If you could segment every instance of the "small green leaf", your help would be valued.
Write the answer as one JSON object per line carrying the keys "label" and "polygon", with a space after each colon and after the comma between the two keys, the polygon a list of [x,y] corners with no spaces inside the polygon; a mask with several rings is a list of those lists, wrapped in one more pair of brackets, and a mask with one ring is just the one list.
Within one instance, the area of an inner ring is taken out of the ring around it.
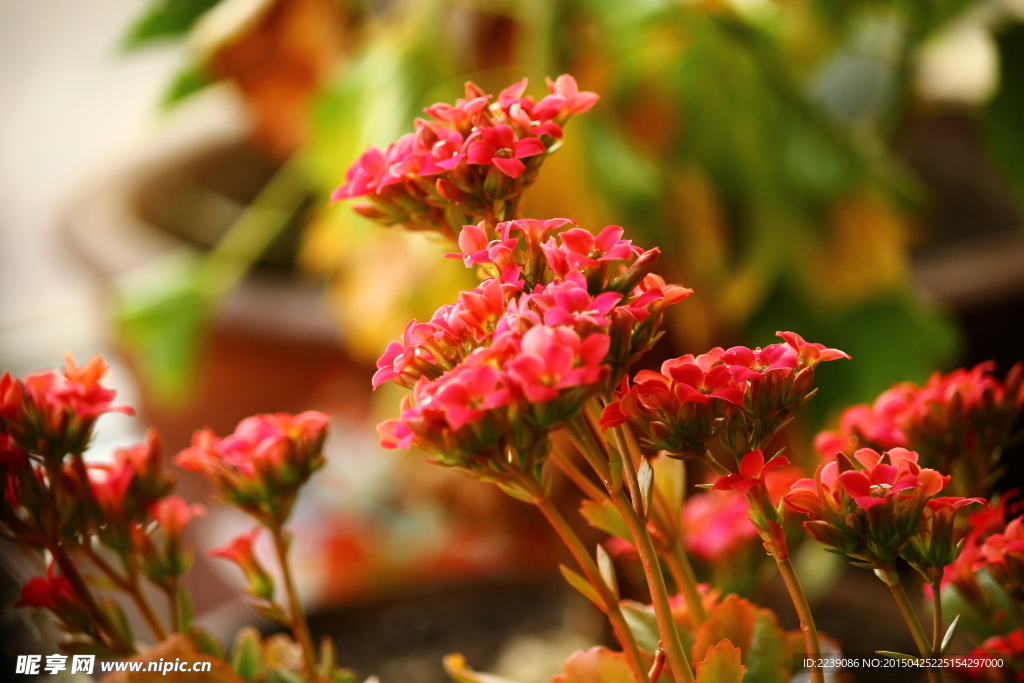
{"label": "small green leaf", "polygon": [[277,623],[287,625],[289,622],[289,617],[280,606],[274,604],[262,602],[253,602],[251,605],[254,611],[267,620]]}
{"label": "small green leaf", "polygon": [[527,494],[514,488],[506,484],[496,482],[498,487],[507,494],[516,499],[531,504],[535,503],[534,502],[533,498]]}
{"label": "small green leaf", "polygon": [[214,83],[207,71],[198,65],[189,63],[174,76],[161,98],[160,107],[165,111],[170,110],[187,98]]}
{"label": "small green leaf", "polygon": [[561,563],[559,567],[562,574],[571,586],[573,587],[604,612],[606,608],[597,590],[582,576]]}
{"label": "small green leaf", "polygon": [[610,449],[609,468],[610,476],[612,485],[615,490],[621,489],[623,482],[623,463],[622,458],[614,448]]}
{"label": "small green leaf", "polygon": [[651,654],[655,653],[659,645],[660,637],[656,617],[652,607],[630,600],[623,600],[618,604],[639,648]]}
{"label": "small green leaf", "polygon": [[655,489],[668,507],[673,518],[677,518],[681,512],[685,497],[686,473],[684,461],[662,454],[652,460],[655,476]]}
{"label": "small green leaf", "polygon": [[617,601],[619,597],[619,592],[614,565],[612,560],[602,545],[598,544],[596,551],[597,562],[600,573],[606,585],[608,586]]}
{"label": "small green leaf", "polygon": [[134,638],[130,624],[122,608],[118,602],[112,598],[108,597],[104,597],[99,600],[99,605],[118,634],[123,640],[129,643],[133,642]]}
{"label": "small green leaf", "polygon": [[208,630],[197,626],[193,626],[188,629],[187,635],[195,647],[200,653],[208,655],[217,659],[224,660],[225,654],[222,646],[218,639]]}
{"label": "small green leaf", "polygon": [[231,665],[234,671],[240,676],[251,683],[255,680],[262,668],[259,633],[253,627],[244,627],[238,632],[232,651]]}
{"label": "small green leaf", "polygon": [[940,650],[944,654],[947,652],[952,644],[960,619],[960,615],[957,615],[951,623],[946,632],[942,640]]}
{"label": "small green leaf", "polygon": [[156,0],[132,26],[123,40],[123,48],[128,51],[137,49],[159,41],[180,37],[187,33],[201,16],[222,0]]}
{"label": "small green leaf", "polygon": [[186,588],[182,584],[178,588],[177,602],[178,601],[179,624],[178,628],[179,632],[185,632],[191,627],[193,616],[193,606],[191,598]]}
{"label": "small green leaf", "polygon": [[606,501],[600,503],[588,500],[584,500],[580,508],[580,513],[592,527],[614,536],[628,540],[631,538],[625,522],[613,503]]}
{"label": "small green leaf", "polygon": [[637,475],[640,491],[644,521],[648,519],[649,515],[651,499],[654,486],[654,471],[646,457],[641,457]]}

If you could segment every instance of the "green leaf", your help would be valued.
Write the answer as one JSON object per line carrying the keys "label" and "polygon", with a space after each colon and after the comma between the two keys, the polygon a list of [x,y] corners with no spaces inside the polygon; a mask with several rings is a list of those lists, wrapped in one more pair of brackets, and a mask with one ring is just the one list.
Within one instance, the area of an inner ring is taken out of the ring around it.
{"label": "green leaf", "polygon": [[278,668],[268,670],[261,683],[306,683],[306,681],[299,673],[286,669]]}
{"label": "green leaf", "polygon": [[643,515],[645,520],[649,519],[651,498],[654,486],[654,471],[646,457],[641,457],[637,475],[641,498]]}
{"label": "green leaf", "polygon": [[518,500],[531,504],[533,504],[534,500],[531,496],[511,486],[501,483],[495,482],[500,489],[510,496]]}
{"label": "green leaf", "polygon": [[718,644],[709,648],[703,660],[696,664],[696,683],[739,683],[743,681],[746,668],[741,662],[741,651],[727,639],[722,639]]}
{"label": "green leaf", "polygon": [[186,99],[214,82],[207,71],[197,64],[186,64],[172,79],[161,98],[160,107],[163,111],[168,111],[176,106]]}
{"label": "green leaf", "polygon": [[628,540],[631,538],[625,522],[613,503],[606,501],[600,503],[589,500],[584,500],[580,508],[580,513],[592,527],[614,536]]}
{"label": "green leaf", "polygon": [[599,608],[603,611],[606,609],[600,596],[596,589],[582,576],[561,563],[559,567],[562,574],[568,582],[568,583]]}
{"label": "green leaf", "polygon": [[659,645],[660,638],[656,616],[651,606],[630,600],[622,600],[619,604],[624,617],[636,641],[639,648],[651,654],[655,653]]}
{"label": "green leaf", "polygon": [[940,650],[944,654],[947,652],[952,644],[960,619],[960,615],[957,615],[951,623],[946,632],[942,640]]}
{"label": "green leaf", "polygon": [[179,632],[185,632],[191,627],[193,616],[193,606],[191,598],[188,591],[183,585],[179,585],[177,599],[178,603],[179,623]]}
{"label": "green leaf", "polygon": [[477,672],[468,667],[464,656],[457,653],[453,653],[444,657],[443,664],[445,671],[454,683],[514,683],[508,679],[491,674]]}
{"label": "green leaf", "polygon": [[213,297],[203,284],[201,259],[194,253],[180,252],[171,255],[137,273],[129,274],[116,283],[114,314],[121,340],[127,349],[137,358],[142,375],[158,400],[171,405],[183,399],[194,383],[199,352],[213,307]]}
{"label": "green leaf", "polygon": [[290,622],[288,615],[279,606],[262,602],[253,602],[251,606],[258,614],[269,621],[286,625]]}
{"label": "green leaf", "polygon": [[598,544],[596,550],[596,555],[598,567],[603,580],[611,591],[616,600],[619,598],[619,589],[617,583],[614,563],[602,545]]}
{"label": "green leaf", "polygon": [[681,512],[685,497],[686,474],[684,461],[662,454],[653,459],[651,463],[654,469],[654,479],[655,489],[658,494],[666,503],[673,518],[677,518]]}
{"label": "green leaf", "polygon": [[224,660],[225,654],[222,646],[218,639],[207,629],[193,625],[188,630],[187,635],[197,650],[201,653],[213,657],[217,659]]}
{"label": "green leaf", "polygon": [[202,15],[222,0],[155,0],[142,15],[137,19],[123,39],[122,46],[127,52],[161,41],[184,36]]}
{"label": "green leaf", "polygon": [[232,650],[231,665],[234,671],[240,676],[251,683],[262,670],[261,645],[260,636],[257,630],[251,627],[244,627],[238,633]]}
{"label": "green leaf", "polygon": [[120,637],[125,641],[130,643],[134,640],[131,626],[123,609],[117,601],[110,597],[104,597],[97,601],[100,608],[105,614]]}

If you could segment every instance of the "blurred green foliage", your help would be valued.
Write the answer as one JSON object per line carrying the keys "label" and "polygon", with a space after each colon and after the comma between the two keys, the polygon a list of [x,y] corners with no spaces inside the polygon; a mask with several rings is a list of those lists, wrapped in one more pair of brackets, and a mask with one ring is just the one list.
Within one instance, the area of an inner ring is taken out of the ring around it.
{"label": "blurred green foliage", "polygon": [[[343,181],[345,169],[367,145],[384,145],[408,130],[423,106],[459,97],[463,80],[472,79],[491,92],[529,75],[536,96],[544,76],[573,72],[583,88],[601,93],[599,106],[569,126],[564,148],[549,160],[525,205],[528,215],[568,215],[594,231],[608,223],[622,224],[639,244],[663,248],[662,273],[697,290],[669,323],[677,352],[699,352],[715,344],[771,344],[775,330],[788,329],[851,353],[854,361],[822,369],[813,418],[818,421],[853,402],[868,400],[897,380],[921,381],[935,368],[951,366],[958,350],[958,333],[945,317],[919,300],[911,289],[909,254],[916,216],[927,203],[915,179],[890,150],[913,104],[912,66],[923,44],[968,14],[979,3],[968,0],[841,2],[822,0],[787,2],[552,0],[469,2],[454,0],[372,3],[339,1],[345,50],[333,77],[321,85],[308,114],[308,131],[295,157],[323,201],[306,232],[302,266],[327,275],[352,350],[370,359],[413,317],[424,318],[471,280],[456,262],[430,260],[447,249],[423,237],[382,230],[343,207],[326,208],[328,192]],[[1024,34],[1018,26],[997,34],[1005,84],[987,111],[991,144],[1010,175],[1024,188],[1024,159],[1015,140],[1024,109],[1021,89],[1005,86],[1024,77]],[[185,29],[216,0],[158,1],[132,31],[127,43],[138,44]],[[202,63],[175,82],[169,102],[214,80]]]}

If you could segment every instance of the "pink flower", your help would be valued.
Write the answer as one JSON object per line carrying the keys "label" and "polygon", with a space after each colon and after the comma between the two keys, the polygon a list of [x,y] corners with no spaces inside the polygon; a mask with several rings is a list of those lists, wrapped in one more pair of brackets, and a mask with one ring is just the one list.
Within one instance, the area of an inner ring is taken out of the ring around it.
{"label": "pink flower", "polygon": [[559,117],[583,113],[590,109],[599,100],[599,96],[594,93],[586,91],[580,92],[574,78],[567,74],[559,76],[554,82],[547,78],[548,87],[550,94],[537,103],[533,111],[534,118],[541,120],[555,119]]}
{"label": "pink flower", "polygon": [[282,413],[258,415],[242,420],[232,435],[219,440],[209,428],[193,434],[192,446],[177,455],[176,464],[187,470],[201,473],[211,480],[226,499],[266,523],[281,524],[288,516],[299,489],[312,474],[325,463],[321,451],[327,428],[328,416],[314,410],[295,415]]}
{"label": "pink flower", "polygon": [[525,170],[525,164],[519,159],[535,156],[546,152],[546,146],[538,138],[526,138],[517,140],[512,127],[502,124],[481,130],[481,137],[469,143],[467,160],[469,164],[482,165],[493,164],[509,177],[516,178]]}
{"label": "pink flower", "polygon": [[537,326],[527,331],[522,340],[521,352],[507,364],[510,377],[515,380],[519,388],[531,402],[549,401],[556,397],[561,389],[595,383],[600,379],[603,369],[601,364],[609,347],[610,339],[605,334],[592,334],[582,341],[573,330],[560,327]]}
{"label": "pink flower", "polygon": [[685,548],[707,562],[718,562],[731,558],[739,548],[758,535],[756,529],[749,519],[749,504],[740,492],[719,490],[692,496],[686,502],[682,515]]}
{"label": "pink flower", "polygon": [[620,239],[624,231],[620,226],[607,226],[596,237],[588,231],[581,228],[570,229],[560,234],[560,240],[570,256],[570,263],[573,268],[597,267],[601,261],[627,260],[641,253],[642,249],[632,245],[630,240],[624,240]]}
{"label": "pink flower", "polygon": [[189,504],[182,498],[178,496],[168,496],[149,506],[149,512],[158,525],[169,538],[180,540],[186,526],[195,518],[206,514],[206,508],[199,504]]}

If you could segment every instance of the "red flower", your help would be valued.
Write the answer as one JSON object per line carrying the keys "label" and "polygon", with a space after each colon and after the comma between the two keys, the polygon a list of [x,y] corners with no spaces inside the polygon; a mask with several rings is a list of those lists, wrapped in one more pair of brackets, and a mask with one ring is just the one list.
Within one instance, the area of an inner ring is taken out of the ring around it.
{"label": "red flower", "polygon": [[193,434],[192,446],[177,455],[176,463],[185,469],[203,474],[213,482],[226,499],[266,523],[282,523],[288,516],[299,489],[312,474],[325,463],[321,451],[327,428],[327,415],[314,411],[308,411],[294,416],[286,413],[258,415],[242,420],[232,435],[220,440],[208,429]]}
{"label": "red flower", "polygon": [[234,563],[241,569],[246,580],[248,592],[253,596],[265,600],[272,600],[274,596],[274,580],[255,556],[254,545],[257,538],[262,531],[262,527],[256,527],[247,534],[243,534],[237,537],[224,546],[208,550],[207,554],[212,557],[225,559]]}
{"label": "red flower", "polygon": [[529,138],[517,139],[511,126],[503,124],[483,129],[480,133],[481,137],[469,143],[467,158],[469,164],[486,165],[493,164],[509,177],[516,178],[525,170],[525,165],[520,159],[546,153],[546,146],[537,138]]}
{"label": "red flower", "polygon": [[714,490],[735,490],[745,494],[756,485],[764,486],[764,477],[765,473],[777,468],[788,466],[790,462],[785,456],[776,456],[766,463],[761,449],[756,449],[742,456],[739,465],[739,472],[721,476],[715,481]]}

